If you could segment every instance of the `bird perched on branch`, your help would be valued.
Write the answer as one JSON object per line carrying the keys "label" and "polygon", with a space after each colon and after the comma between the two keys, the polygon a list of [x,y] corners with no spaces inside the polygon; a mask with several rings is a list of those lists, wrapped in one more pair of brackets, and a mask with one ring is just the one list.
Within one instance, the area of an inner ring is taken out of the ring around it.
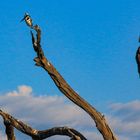
{"label": "bird perched on branch", "polygon": [[31,18],[29,14],[27,13],[25,13],[24,18],[19,22],[21,22],[25,20],[26,24],[31,28],[33,28],[33,23]]}
{"label": "bird perched on branch", "polygon": [[135,57],[138,69],[139,76],[140,78],[140,48],[139,46],[136,52],[136,56]]}

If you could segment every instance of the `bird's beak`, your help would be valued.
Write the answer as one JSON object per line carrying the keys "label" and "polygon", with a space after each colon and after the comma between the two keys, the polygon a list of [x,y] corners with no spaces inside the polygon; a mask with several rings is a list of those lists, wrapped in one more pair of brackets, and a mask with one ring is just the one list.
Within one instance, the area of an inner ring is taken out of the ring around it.
{"label": "bird's beak", "polygon": [[22,18],[20,22],[21,22],[26,19],[25,18],[24,16],[23,20]]}

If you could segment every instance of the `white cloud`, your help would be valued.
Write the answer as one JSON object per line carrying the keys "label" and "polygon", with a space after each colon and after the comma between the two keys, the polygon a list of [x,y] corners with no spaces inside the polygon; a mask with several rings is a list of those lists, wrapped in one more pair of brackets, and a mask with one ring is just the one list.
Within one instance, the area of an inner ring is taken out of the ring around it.
{"label": "white cloud", "polygon": [[134,100],[136,101],[132,101],[127,103],[115,103],[111,105],[110,106],[111,112],[110,110],[110,115],[108,115],[108,119],[110,123],[110,124],[115,130],[118,134],[125,137],[128,136],[128,140],[129,140],[129,138],[134,140],[138,140],[140,136],[140,101],[138,100]]}
{"label": "white cloud", "polygon": [[[93,120],[83,111],[78,107],[73,104],[74,103],[69,102],[63,97],[55,95],[56,96],[35,96],[32,92],[32,88],[28,86],[24,85],[18,87],[17,90],[12,91],[0,96],[0,107],[11,114],[15,117],[21,120],[38,129],[45,129],[50,128],[56,126],[67,126],[72,127],[84,134],[88,139],[101,140],[103,139],[100,133],[94,130],[96,129]],[[110,109],[108,114],[106,114],[106,116],[111,127],[112,128],[114,129],[120,140],[122,139],[125,140],[139,140],[140,134],[140,100],[130,102],[126,103],[115,103],[110,105]],[[56,138],[57,137],[53,137],[50,139],[55,140]],[[3,135],[3,140],[5,140],[4,137]],[[60,139],[62,139],[63,138],[61,136]],[[63,139],[66,139],[65,136]]]}
{"label": "white cloud", "polygon": [[[83,111],[80,108],[69,102],[63,97],[55,95],[56,96],[34,96],[32,92],[32,88],[24,85],[25,86],[19,86],[16,90],[12,91],[0,96],[0,106],[3,110],[8,112],[17,118],[24,121],[25,122],[38,129],[45,129],[50,128],[56,126],[68,126],[74,128],[83,133],[85,132],[85,134],[87,137],[93,133],[94,132],[93,128],[95,127],[94,125],[94,121]],[[89,130],[89,133],[86,132]]]}
{"label": "white cloud", "polygon": [[131,110],[136,111],[140,111],[140,101],[138,100],[134,100],[136,101],[132,101],[127,103],[115,103],[110,106],[110,108],[116,111],[124,111]]}
{"label": "white cloud", "polygon": [[30,86],[22,85],[23,86],[18,86],[18,90],[17,91],[15,90],[6,94],[9,96],[30,96],[31,92],[32,92],[32,88]]}

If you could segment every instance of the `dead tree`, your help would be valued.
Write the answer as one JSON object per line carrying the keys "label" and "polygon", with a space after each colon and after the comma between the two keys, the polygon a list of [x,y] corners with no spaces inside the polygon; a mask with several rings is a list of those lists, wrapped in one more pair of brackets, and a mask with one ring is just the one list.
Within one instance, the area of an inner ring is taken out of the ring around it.
{"label": "dead tree", "polygon": [[[77,105],[89,114],[92,119],[93,119],[95,123],[97,128],[102,135],[104,139],[105,140],[117,140],[117,139],[113,132],[107,123],[104,115],[103,115],[99,112],[92,106],[75,92],[60,74],[56,69],[48,60],[46,56],[45,56],[40,43],[41,43],[41,30],[39,26],[37,25],[36,25],[32,27],[31,28],[36,31],[36,38],[34,35],[32,31],[31,30],[32,43],[34,50],[35,51],[37,56],[34,58],[35,64],[36,66],[40,66],[41,67],[49,74],[51,78],[54,82],[58,89],[69,99],[75,104]],[[50,129],[42,131],[37,131],[39,130],[34,129],[20,121],[16,119],[10,115],[0,110],[0,115],[3,117],[5,126],[6,126],[6,132],[8,139],[9,140],[15,140],[14,132],[14,128],[18,129],[18,130],[27,135],[31,136],[33,140],[42,140],[51,136],[56,135],[65,135],[70,137],[71,139],[72,140],[86,140],[86,139],[82,134],[75,130],[71,128],[67,127],[57,127]]]}

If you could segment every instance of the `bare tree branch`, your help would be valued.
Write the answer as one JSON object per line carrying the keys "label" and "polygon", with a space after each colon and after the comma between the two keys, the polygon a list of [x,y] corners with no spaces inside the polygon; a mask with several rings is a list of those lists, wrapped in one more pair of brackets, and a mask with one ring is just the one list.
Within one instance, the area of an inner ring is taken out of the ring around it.
{"label": "bare tree branch", "polygon": [[[38,25],[34,25],[36,26],[30,27],[35,30],[37,34],[35,39],[33,32],[31,31],[32,42],[35,53],[36,51],[37,57],[33,59],[35,60],[37,66],[40,66],[46,70],[54,82],[55,84],[62,93],[74,103],[88,113],[95,122],[97,128],[100,132],[105,140],[117,140],[111,129],[107,123],[104,116],[93,107],[86,101],[75,92],[60,74],[55,68],[47,59],[45,56],[40,44],[41,40],[41,30]],[[18,130],[27,135],[31,137],[32,137],[33,140],[42,140],[49,137],[56,135],[63,135],[68,136],[72,139],[70,140],[86,140],[86,139],[82,134],[75,130],[71,128],[65,127],[56,127],[49,129],[41,131],[34,129],[29,126],[21,121],[17,119],[16,119],[7,113],[6,113],[1,110],[0,111],[0,116],[4,117],[3,118],[6,129],[6,132],[8,140],[16,140],[15,136],[14,135],[14,128],[18,129]]]}
{"label": "bare tree branch", "polygon": [[74,129],[67,127],[55,127],[50,129],[39,131],[30,127],[30,126],[17,119],[16,119],[7,113],[6,113],[1,110],[0,111],[0,115],[3,117],[5,126],[6,126],[6,132],[8,140],[16,140],[14,134],[14,127],[23,133],[31,137],[32,137],[33,140],[42,140],[50,137],[56,135],[63,135],[68,136],[73,140],[87,140],[82,134]]}
{"label": "bare tree branch", "polygon": [[14,127],[10,124],[8,120],[4,119],[4,124],[6,128],[5,130],[7,137],[8,140],[16,140],[15,136],[14,135]]}
{"label": "bare tree branch", "polygon": [[54,135],[63,135],[71,137],[72,139],[79,140],[86,140],[86,138],[81,134],[77,131],[71,128],[65,127],[56,127],[43,131],[38,131],[38,134],[41,139],[44,139],[50,137]]}
{"label": "bare tree branch", "polygon": [[30,136],[35,135],[37,135],[37,130],[33,129],[29,126],[26,124],[25,124],[21,121],[17,119],[16,119],[7,113],[6,113],[1,110],[0,109],[0,114],[3,118],[5,121],[6,119],[6,123],[7,122],[14,127],[20,131]]}
{"label": "bare tree branch", "polygon": [[31,31],[32,41],[33,47],[36,53],[37,53],[37,57],[33,60],[35,61],[37,66],[40,66],[46,70],[54,82],[55,84],[62,93],[73,102],[80,107],[86,111],[91,117],[95,122],[97,128],[100,132],[105,140],[117,140],[117,139],[110,128],[106,121],[104,116],[93,107],[81,97],[76,93],[64,79],[56,69],[47,59],[44,55],[44,53],[42,49],[40,44],[41,36],[41,31],[39,27],[39,26],[35,25],[33,29],[37,32],[36,37],[36,41],[32,32]]}

